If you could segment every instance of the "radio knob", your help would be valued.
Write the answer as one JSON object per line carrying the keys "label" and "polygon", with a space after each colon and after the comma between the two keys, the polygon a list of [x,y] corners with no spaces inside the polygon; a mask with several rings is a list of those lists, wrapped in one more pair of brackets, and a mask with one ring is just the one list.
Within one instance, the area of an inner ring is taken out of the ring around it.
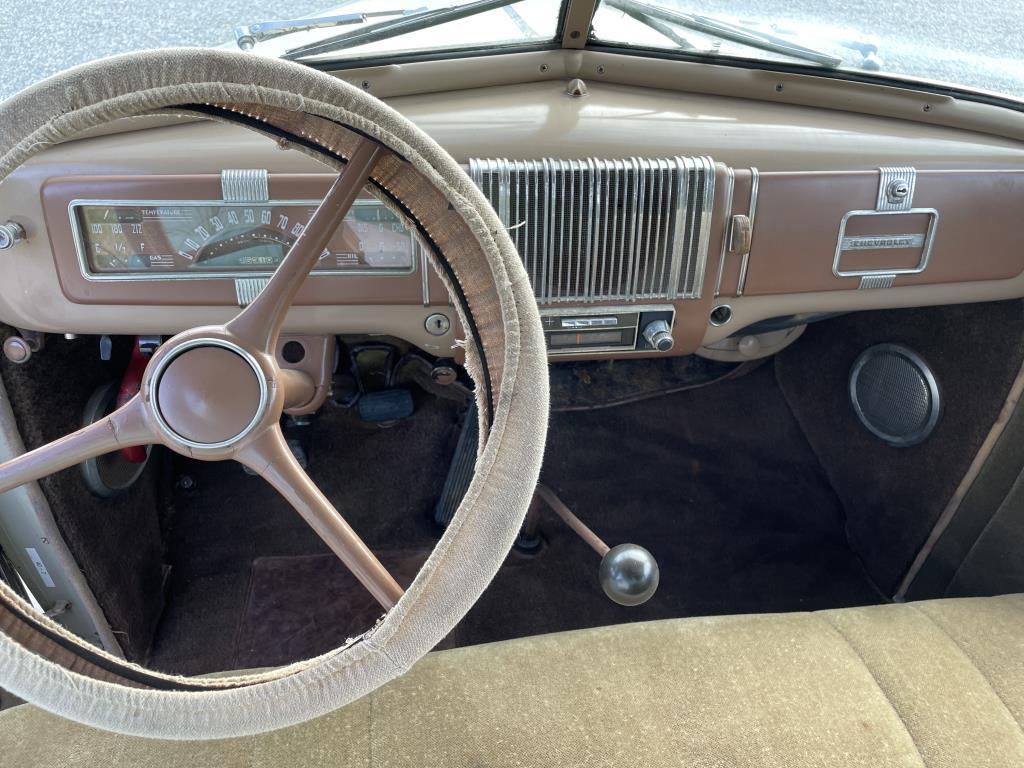
{"label": "radio knob", "polygon": [[662,320],[656,320],[647,324],[643,332],[643,337],[651,347],[661,352],[666,352],[672,349],[674,341],[670,327],[666,321]]}

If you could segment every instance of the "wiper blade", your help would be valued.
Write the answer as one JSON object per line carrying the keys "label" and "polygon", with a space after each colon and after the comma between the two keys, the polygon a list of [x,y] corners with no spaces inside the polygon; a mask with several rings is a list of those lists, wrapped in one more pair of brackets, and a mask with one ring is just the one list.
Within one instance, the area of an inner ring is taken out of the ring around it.
{"label": "wiper blade", "polygon": [[235,31],[236,44],[243,50],[250,50],[258,43],[297,32],[325,28],[364,23],[372,18],[395,16],[407,16],[427,11],[424,7],[412,10],[376,11],[353,13],[319,17],[257,22],[252,24],[236,26]]}
{"label": "wiper blade", "polygon": [[366,29],[355,30],[330,37],[323,40],[287,50],[282,56],[284,59],[296,60],[320,54],[334,52],[392,38],[441,24],[477,15],[492,10],[512,5],[523,0],[479,0],[458,6],[450,6],[422,12],[376,24]]}
{"label": "wiper blade", "polygon": [[[787,40],[772,34],[734,24],[720,19],[668,9],[635,0],[605,0],[606,4],[636,18],[640,15],[654,21],[659,21],[700,32],[769,52],[778,53],[832,68],[842,65],[841,58]],[[661,30],[643,19],[638,19],[655,29]]]}

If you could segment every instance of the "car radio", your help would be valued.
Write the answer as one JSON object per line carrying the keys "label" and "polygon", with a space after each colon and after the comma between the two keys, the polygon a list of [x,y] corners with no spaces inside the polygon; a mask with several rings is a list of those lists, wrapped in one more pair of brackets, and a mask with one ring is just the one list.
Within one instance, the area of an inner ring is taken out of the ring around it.
{"label": "car radio", "polygon": [[646,306],[548,309],[540,310],[548,353],[552,355],[598,352],[669,352],[673,346],[673,329],[675,310],[671,305]]}

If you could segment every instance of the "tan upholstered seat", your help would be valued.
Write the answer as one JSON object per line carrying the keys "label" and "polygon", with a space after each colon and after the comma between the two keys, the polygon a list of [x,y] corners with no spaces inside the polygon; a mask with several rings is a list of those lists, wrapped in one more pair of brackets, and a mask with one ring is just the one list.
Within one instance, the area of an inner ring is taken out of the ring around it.
{"label": "tan upholstered seat", "polygon": [[117,765],[146,766],[436,766],[539,765],[844,767],[927,766],[1024,766],[1024,595],[803,613],[674,620],[564,633],[431,654],[403,677],[350,706],[311,723],[252,738],[192,743],[164,742],[111,735],[75,725],[23,705],[0,715],[0,762],[4,768]]}

